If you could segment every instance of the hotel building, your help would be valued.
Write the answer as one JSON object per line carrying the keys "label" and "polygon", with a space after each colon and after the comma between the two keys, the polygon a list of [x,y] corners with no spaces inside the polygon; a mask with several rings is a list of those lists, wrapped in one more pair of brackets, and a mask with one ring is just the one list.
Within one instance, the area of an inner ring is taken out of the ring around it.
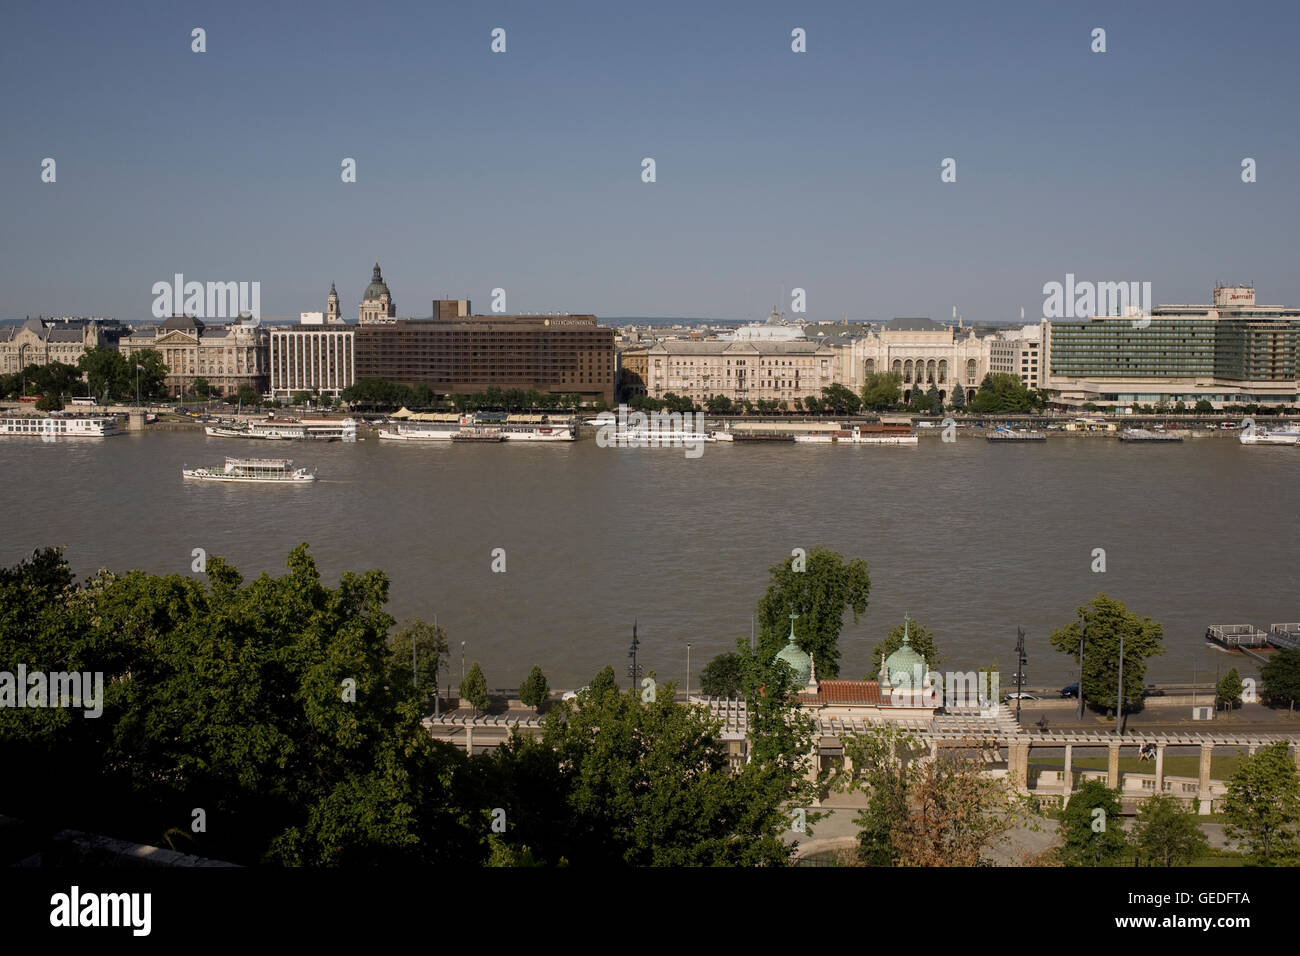
{"label": "hotel building", "polygon": [[1212,305],[1158,305],[1148,315],[1100,316],[1081,321],[1043,321],[1044,385],[1059,404],[1078,406],[1089,402],[1104,406],[1185,402],[1188,406],[1204,398],[1217,408],[1231,404],[1296,405],[1298,396],[1297,346],[1300,341],[1300,309],[1256,304],[1253,286],[1221,286],[1214,288]]}
{"label": "hotel building", "polygon": [[295,392],[304,391],[337,396],[355,381],[355,327],[346,325],[342,320],[337,291],[332,281],[325,313],[303,312],[299,327],[273,328],[270,332],[270,391],[273,398],[291,397]]}
{"label": "hotel building", "polygon": [[[360,325],[356,330],[355,374],[357,379],[374,377],[410,386],[426,384],[439,395],[480,393],[490,388],[532,390],[549,394],[577,394],[585,401],[614,402],[616,363],[613,329],[599,326],[595,315],[567,315],[545,316],[492,314],[428,319],[406,319]],[[445,315],[448,310],[435,303],[435,314]]]}

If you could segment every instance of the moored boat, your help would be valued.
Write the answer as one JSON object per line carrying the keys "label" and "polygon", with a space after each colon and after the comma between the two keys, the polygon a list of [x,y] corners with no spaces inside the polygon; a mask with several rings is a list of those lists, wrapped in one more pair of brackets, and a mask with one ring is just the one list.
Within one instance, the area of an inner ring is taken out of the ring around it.
{"label": "moored boat", "polygon": [[96,438],[116,436],[125,432],[116,416],[55,416],[41,417],[28,415],[22,416],[0,417],[0,437],[39,437],[46,441],[62,438]]}

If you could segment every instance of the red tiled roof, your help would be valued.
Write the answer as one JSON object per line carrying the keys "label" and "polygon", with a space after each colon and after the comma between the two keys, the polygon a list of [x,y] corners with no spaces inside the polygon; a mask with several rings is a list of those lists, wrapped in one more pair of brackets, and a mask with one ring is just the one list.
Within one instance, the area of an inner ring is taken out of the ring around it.
{"label": "red tiled roof", "polygon": [[878,681],[852,680],[823,680],[818,683],[817,702],[821,704],[835,703],[840,704],[863,704],[879,706],[883,704]]}

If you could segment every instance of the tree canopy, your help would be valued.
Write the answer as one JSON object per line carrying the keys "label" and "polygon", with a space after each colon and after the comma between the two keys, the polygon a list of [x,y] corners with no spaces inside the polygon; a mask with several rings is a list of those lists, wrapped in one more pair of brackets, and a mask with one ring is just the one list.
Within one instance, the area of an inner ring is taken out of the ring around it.
{"label": "tree canopy", "polygon": [[798,647],[813,655],[819,676],[832,679],[838,675],[840,654],[837,643],[846,611],[852,611],[854,624],[867,609],[870,584],[866,562],[861,559],[846,560],[838,553],[822,548],[813,548],[806,554],[806,570],[795,570],[797,558],[792,557],[770,569],[771,583],[758,605],[757,616],[761,631],[759,646],[764,660],[771,660],[785,643],[790,630],[790,613],[798,614],[796,633]]}

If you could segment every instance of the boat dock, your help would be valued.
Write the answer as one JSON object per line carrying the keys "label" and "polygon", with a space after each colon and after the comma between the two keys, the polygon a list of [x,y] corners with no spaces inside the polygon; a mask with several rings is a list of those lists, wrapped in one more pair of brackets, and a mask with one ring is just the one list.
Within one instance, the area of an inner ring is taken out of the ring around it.
{"label": "boat dock", "polygon": [[1269,642],[1267,633],[1251,624],[1229,624],[1227,625],[1213,625],[1207,628],[1206,639],[1212,642],[1229,649],[1242,649],[1268,646]]}

